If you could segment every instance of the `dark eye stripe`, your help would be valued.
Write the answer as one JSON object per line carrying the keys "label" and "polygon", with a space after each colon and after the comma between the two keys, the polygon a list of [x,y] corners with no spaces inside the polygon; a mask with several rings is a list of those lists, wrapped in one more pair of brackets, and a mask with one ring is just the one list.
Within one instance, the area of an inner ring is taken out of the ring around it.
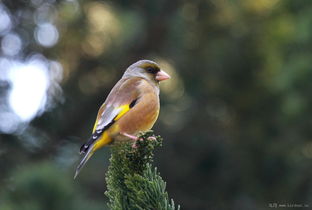
{"label": "dark eye stripe", "polygon": [[159,68],[152,67],[148,67],[146,70],[150,73],[155,74],[160,71]]}

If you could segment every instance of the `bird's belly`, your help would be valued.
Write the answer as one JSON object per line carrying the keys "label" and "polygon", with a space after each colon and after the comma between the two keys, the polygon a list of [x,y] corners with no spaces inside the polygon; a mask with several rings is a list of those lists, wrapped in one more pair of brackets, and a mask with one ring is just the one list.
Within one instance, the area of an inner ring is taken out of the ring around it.
{"label": "bird's belly", "polygon": [[[159,111],[159,103],[158,98],[156,98],[154,103],[149,102],[148,104],[141,104],[140,106],[136,107],[136,106],[121,118],[117,123],[119,127],[120,132],[123,132],[128,134],[135,135],[139,133],[141,131],[146,131],[152,128],[158,117]],[[136,110],[133,109],[138,109]]]}
{"label": "bird's belly", "polygon": [[140,115],[136,117],[136,119],[127,123],[120,124],[120,131],[123,132],[133,135],[135,135],[141,131],[146,131],[152,128],[158,117],[158,111],[154,111],[154,112],[147,113],[143,115],[143,114]]}

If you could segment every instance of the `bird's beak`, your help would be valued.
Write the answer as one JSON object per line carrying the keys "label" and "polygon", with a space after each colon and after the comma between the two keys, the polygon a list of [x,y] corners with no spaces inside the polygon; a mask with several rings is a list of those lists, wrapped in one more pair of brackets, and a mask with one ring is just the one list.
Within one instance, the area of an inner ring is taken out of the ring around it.
{"label": "bird's beak", "polygon": [[162,71],[157,72],[156,77],[155,77],[157,81],[161,81],[165,80],[170,79],[170,75],[165,72],[161,70]]}

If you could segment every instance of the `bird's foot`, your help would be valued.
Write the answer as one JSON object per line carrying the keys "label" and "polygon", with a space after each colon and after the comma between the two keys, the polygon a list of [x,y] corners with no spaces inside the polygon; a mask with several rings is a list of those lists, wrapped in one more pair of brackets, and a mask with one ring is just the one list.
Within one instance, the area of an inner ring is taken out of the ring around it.
{"label": "bird's foot", "polygon": [[136,143],[136,140],[132,145],[131,147],[134,149],[137,149],[138,147]]}
{"label": "bird's foot", "polygon": [[155,136],[151,136],[147,138],[147,140],[154,141],[156,140],[156,137]]}
{"label": "bird's foot", "polygon": [[145,139],[141,138],[137,138],[136,141],[135,139],[132,145],[132,149],[133,147],[134,149],[138,148],[137,142],[139,141],[143,141]]}
{"label": "bird's foot", "polygon": [[121,133],[121,135],[122,135],[129,138],[134,141],[132,145],[132,148],[136,149],[137,147],[138,149],[137,142],[138,141],[143,141],[143,139],[135,136],[133,135],[132,135],[125,133]]}
{"label": "bird's foot", "polygon": [[126,133],[122,133],[120,134],[131,139],[135,141],[137,141],[139,138],[133,135],[131,135]]}

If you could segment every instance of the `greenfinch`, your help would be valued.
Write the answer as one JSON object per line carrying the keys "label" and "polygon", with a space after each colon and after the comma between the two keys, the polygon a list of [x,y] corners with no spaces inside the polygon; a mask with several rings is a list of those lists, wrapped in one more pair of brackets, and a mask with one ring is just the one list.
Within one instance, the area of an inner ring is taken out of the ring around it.
{"label": "greenfinch", "polygon": [[146,131],[151,129],[158,117],[160,108],[159,99],[159,82],[169,79],[171,77],[160,68],[158,64],[149,60],[140,60],[127,68],[122,77],[113,88],[100,108],[98,112],[97,116],[90,139],[80,147],[80,153],[84,155],[76,170],[74,178],[76,178],[82,168],[91,157],[95,151],[115,141],[121,141],[127,139],[137,140],[136,135],[141,131]]}

